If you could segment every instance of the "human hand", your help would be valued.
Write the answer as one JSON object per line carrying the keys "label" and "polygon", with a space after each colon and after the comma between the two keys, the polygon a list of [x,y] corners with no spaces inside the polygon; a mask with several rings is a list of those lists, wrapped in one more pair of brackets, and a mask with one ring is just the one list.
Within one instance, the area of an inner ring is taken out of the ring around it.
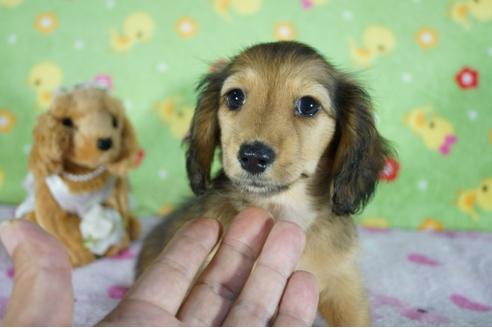
{"label": "human hand", "polygon": [[[148,326],[159,325],[279,325],[312,325],[316,311],[318,291],[315,279],[310,273],[293,271],[304,246],[304,234],[297,225],[286,222],[273,223],[265,211],[257,209],[248,209],[240,214],[232,223],[216,255],[200,276],[194,280],[203,262],[217,242],[220,232],[218,221],[207,219],[195,220],[179,231],[154,263],[131,288],[123,301],[99,324],[104,326],[121,325],[127,326],[138,325]],[[68,259],[62,252],[61,245],[34,225],[24,222],[17,222],[0,229],[0,235],[13,259],[16,272],[11,300],[7,308],[4,324],[11,325],[21,324],[26,325],[67,325],[71,323],[73,310],[73,293],[71,286]],[[24,288],[23,271],[31,272],[30,280],[41,288]],[[45,299],[59,299],[56,305],[46,304]],[[32,279],[36,272],[41,272],[40,279]],[[27,243],[34,247],[21,246]]]}
{"label": "human hand", "polygon": [[68,326],[72,324],[74,295],[71,278],[71,266],[68,255],[60,242],[35,224],[23,219],[16,219],[2,222],[0,228],[0,238],[13,261],[15,272],[14,281],[10,299],[5,313],[3,326]]}

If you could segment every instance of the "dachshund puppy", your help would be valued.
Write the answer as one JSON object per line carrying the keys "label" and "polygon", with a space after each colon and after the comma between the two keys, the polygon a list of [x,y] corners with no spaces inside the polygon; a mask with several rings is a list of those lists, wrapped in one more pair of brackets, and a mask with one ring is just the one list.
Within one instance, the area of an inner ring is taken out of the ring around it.
{"label": "dachshund puppy", "polygon": [[[309,271],[317,277],[320,285],[320,313],[330,324],[338,326],[370,325],[369,307],[356,263],[357,241],[355,225],[350,215],[362,209],[373,193],[385,160],[392,153],[375,127],[370,99],[366,92],[348,76],[338,71],[311,47],[295,42],[275,42],[256,45],[244,51],[218,70],[207,75],[199,85],[200,94],[192,122],[187,152],[187,171],[192,190],[197,196],[172,214],[149,234],[145,240],[137,265],[137,275],[151,264],[177,229],[190,219],[201,217],[216,218],[226,227],[233,217],[249,206],[261,207],[269,211],[275,219],[293,221],[306,231],[306,247],[297,269]],[[211,166],[216,148],[221,150],[222,170],[211,180]]]}
{"label": "dachshund puppy", "polygon": [[[84,205],[81,200],[86,200],[92,204],[96,199],[101,198],[101,206],[114,209],[122,216],[125,232],[122,240],[107,250],[104,255],[113,255],[128,246],[129,241],[138,238],[140,228],[137,220],[131,215],[128,204],[128,185],[124,177],[133,166],[138,147],[136,137],[132,127],[125,115],[122,105],[103,90],[93,87],[79,87],[71,91],[62,93],[56,97],[49,110],[39,116],[34,132],[34,143],[30,153],[28,166],[31,174],[30,195],[17,211],[16,217],[25,217],[36,223],[63,242],[73,266],[81,266],[94,260],[95,256],[85,246],[80,230],[80,217],[76,214],[76,210],[70,211],[62,206],[58,199],[72,199],[70,206],[77,208]],[[57,190],[66,190],[65,194],[60,193],[60,197],[55,197],[52,181],[57,183]]]}

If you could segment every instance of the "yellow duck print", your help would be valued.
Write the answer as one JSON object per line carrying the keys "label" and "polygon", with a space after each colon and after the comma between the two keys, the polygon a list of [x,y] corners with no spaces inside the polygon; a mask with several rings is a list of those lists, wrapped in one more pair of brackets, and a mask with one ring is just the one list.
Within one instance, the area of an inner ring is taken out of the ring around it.
{"label": "yellow duck print", "polygon": [[22,0],[0,0],[0,4],[5,7],[9,7],[10,8],[15,7],[21,4],[22,2]]}
{"label": "yellow duck print", "polygon": [[50,105],[55,91],[60,85],[63,79],[63,75],[62,71],[58,65],[52,62],[43,62],[34,66],[29,73],[27,84],[36,92],[36,101],[38,108],[46,109]]}
{"label": "yellow duck print", "polygon": [[492,212],[492,178],[487,178],[482,180],[479,186],[476,188],[460,192],[457,200],[456,204],[461,211],[469,215],[473,220],[478,221],[480,216],[476,210],[476,207],[479,207],[483,210],[487,211]]}
{"label": "yellow duck print", "polygon": [[158,114],[161,121],[168,125],[173,136],[180,140],[184,138],[188,132],[191,120],[193,116],[193,111],[192,106],[182,105],[182,100],[178,97],[174,97],[169,99],[158,102],[155,107],[155,110]]}
{"label": "yellow duck print", "polygon": [[365,218],[361,221],[361,225],[366,228],[373,229],[385,229],[389,228],[389,225],[387,220],[383,218],[379,217],[367,217],[369,218]]}
{"label": "yellow duck print", "polygon": [[113,30],[109,33],[111,33],[110,44],[112,49],[116,52],[125,52],[129,50],[133,45],[133,41],[127,36],[126,35],[117,33],[117,32]]}
{"label": "yellow duck print", "polygon": [[377,57],[391,53],[394,49],[396,44],[395,36],[391,30],[383,26],[370,26],[363,32],[363,46],[359,47],[353,39],[349,41],[350,52],[354,65],[358,66],[367,67],[371,65]]}
{"label": "yellow duck print", "polygon": [[112,49],[116,52],[126,52],[136,44],[140,42],[148,42],[153,36],[155,27],[153,19],[149,14],[142,12],[137,12],[130,15],[124,20],[122,34],[112,29],[110,32],[110,44]]}
{"label": "yellow duck print", "polygon": [[404,116],[404,121],[417,135],[421,137],[428,148],[432,150],[438,151],[443,155],[448,155],[452,150],[452,148],[457,141],[457,137],[453,125],[446,119],[436,114],[432,113],[432,110],[430,106],[415,108]]}
{"label": "yellow duck print", "polygon": [[260,8],[262,4],[262,0],[213,0],[213,7],[215,11],[229,21],[231,18],[231,12],[241,15],[251,15],[257,12]]}
{"label": "yellow duck print", "polygon": [[471,27],[469,19],[470,16],[474,18],[480,22],[487,22],[492,20],[492,0],[466,0],[464,1],[460,1],[452,4],[450,11],[450,15],[453,20],[468,29]]}

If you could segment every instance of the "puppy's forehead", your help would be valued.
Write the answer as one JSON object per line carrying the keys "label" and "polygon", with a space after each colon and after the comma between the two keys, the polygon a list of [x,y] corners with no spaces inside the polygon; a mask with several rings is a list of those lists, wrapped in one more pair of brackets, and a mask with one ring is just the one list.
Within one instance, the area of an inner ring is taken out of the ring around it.
{"label": "puppy's forehead", "polygon": [[331,68],[323,58],[319,56],[310,56],[290,54],[289,53],[277,56],[267,53],[264,55],[256,53],[251,54],[247,52],[237,57],[232,66],[232,72],[245,71],[249,69],[253,70],[270,79],[294,77],[304,75],[316,80],[321,80],[325,79],[331,75]]}
{"label": "puppy's forehead", "polygon": [[247,53],[240,56],[232,63],[229,76],[225,80],[221,89],[221,96],[230,90],[236,88],[252,88],[270,93],[276,93],[298,97],[309,95],[316,98],[321,101],[325,108],[331,107],[331,103],[330,90],[334,84],[334,70],[321,58],[316,57],[292,56],[287,55],[278,57],[269,56],[249,55]]}

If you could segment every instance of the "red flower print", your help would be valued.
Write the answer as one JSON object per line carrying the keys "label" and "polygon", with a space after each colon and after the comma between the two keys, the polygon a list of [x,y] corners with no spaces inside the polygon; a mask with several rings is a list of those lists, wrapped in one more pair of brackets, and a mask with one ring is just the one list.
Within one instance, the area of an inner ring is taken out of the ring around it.
{"label": "red flower print", "polygon": [[211,64],[209,68],[209,72],[213,73],[218,71],[223,68],[228,64],[228,61],[225,59],[220,59]]}
{"label": "red flower print", "polygon": [[140,166],[140,165],[143,160],[145,156],[145,152],[143,148],[139,149],[135,156],[134,161],[134,166],[136,167]]}
{"label": "red flower print", "polygon": [[384,167],[380,174],[380,180],[387,181],[389,182],[394,180],[397,178],[400,167],[399,163],[394,159],[392,158],[388,158],[385,163]]}
{"label": "red flower print", "polygon": [[477,87],[478,85],[478,75],[479,75],[478,71],[474,70],[473,68],[465,67],[464,67],[456,74],[455,78],[457,83],[460,88],[464,90],[469,89],[473,89]]}

